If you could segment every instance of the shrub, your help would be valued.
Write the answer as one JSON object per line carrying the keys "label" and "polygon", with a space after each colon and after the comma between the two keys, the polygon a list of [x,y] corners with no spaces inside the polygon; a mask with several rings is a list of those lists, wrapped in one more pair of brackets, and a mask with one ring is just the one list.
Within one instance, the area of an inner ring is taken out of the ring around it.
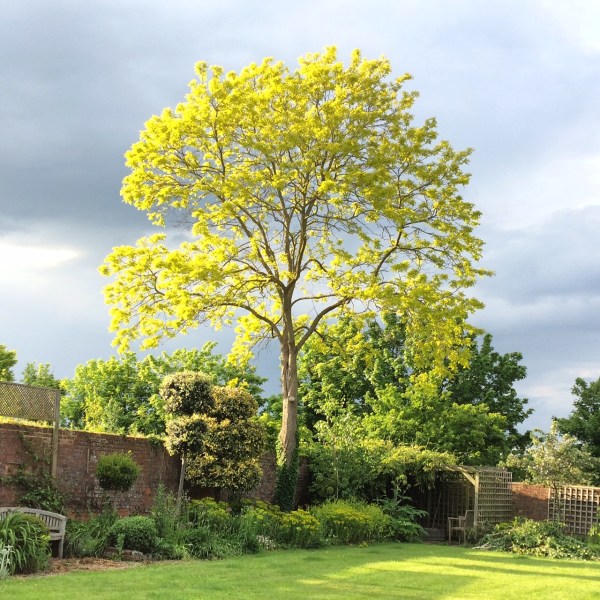
{"label": "shrub", "polygon": [[100,457],[97,464],[96,473],[100,485],[103,489],[113,491],[129,491],[135,482],[140,473],[140,467],[133,459],[129,453],[114,453]]}
{"label": "shrub", "polygon": [[229,557],[241,555],[244,551],[244,547],[242,541],[238,536],[232,535],[215,534],[207,527],[198,526],[186,530],[186,544],[189,553],[192,557],[200,559],[221,559]]}
{"label": "shrub", "polygon": [[212,394],[213,383],[211,377],[203,373],[194,371],[183,371],[165,376],[160,388],[160,394],[164,401],[166,413],[191,416],[196,413],[209,413],[214,405]]}
{"label": "shrub", "polygon": [[111,544],[116,545],[122,537],[122,544],[124,549],[139,551],[145,553],[151,553],[156,547],[158,540],[158,535],[155,523],[150,517],[140,516],[134,516],[132,517],[127,517],[117,520],[110,529],[108,539]]}
{"label": "shrub", "polygon": [[315,516],[304,510],[298,508],[298,510],[282,514],[278,537],[279,541],[283,544],[293,547],[304,548],[315,548],[323,545],[323,540],[321,523]]}
{"label": "shrub", "polygon": [[201,500],[192,500],[189,505],[189,521],[195,526],[207,527],[211,532],[225,532],[230,531],[233,525],[231,509],[226,503],[217,501],[212,498],[205,498]]}
{"label": "shrub", "polygon": [[511,522],[497,525],[493,531],[484,538],[480,547],[488,549],[507,551],[519,554],[556,558],[575,558],[587,560],[596,560],[600,558],[600,552],[588,546],[583,542],[563,533],[563,525],[554,521],[547,521],[537,522],[522,518],[516,518]]}
{"label": "shrub", "polygon": [[47,567],[51,553],[48,527],[37,516],[16,512],[6,514],[0,521],[0,548],[11,547],[10,558],[5,566],[9,574],[20,573],[34,573]]}
{"label": "shrub", "polygon": [[87,522],[82,522],[71,519],[67,521],[65,540],[65,551],[67,556],[79,557],[96,556],[101,556],[108,545],[109,531],[118,518],[117,513],[108,506],[101,514],[91,517]]}
{"label": "shrub", "polygon": [[28,485],[29,490],[19,499],[20,505],[59,513],[64,513],[65,499],[58,489],[56,482],[51,476],[42,475],[41,481],[31,482]]}
{"label": "shrub", "polygon": [[320,522],[326,539],[332,543],[346,544],[375,541],[393,537],[393,519],[382,511],[378,506],[356,501],[336,501],[325,503],[314,508],[310,511]]}
{"label": "shrub", "polygon": [[600,523],[595,523],[597,524],[592,525],[588,533],[587,539],[589,543],[595,546],[600,546]]}
{"label": "shrub", "polygon": [[424,516],[428,513],[422,510],[417,509],[411,505],[402,502],[408,499],[403,496],[398,496],[397,491],[395,497],[381,499],[377,501],[378,505],[386,515],[389,515],[392,519],[390,532],[393,538],[399,541],[417,541],[421,539],[425,536],[425,532],[423,528],[416,520]]}
{"label": "shrub", "polygon": [[256,544],[258,548],[273,549],[279,545],[280,537],[280,530],[282,522],[283,514],[278,506],[269,504],[261,501],[256,501],[246,504],[242,510],[239,520],[240,522],[240,534],[247,540],[256,540]]}

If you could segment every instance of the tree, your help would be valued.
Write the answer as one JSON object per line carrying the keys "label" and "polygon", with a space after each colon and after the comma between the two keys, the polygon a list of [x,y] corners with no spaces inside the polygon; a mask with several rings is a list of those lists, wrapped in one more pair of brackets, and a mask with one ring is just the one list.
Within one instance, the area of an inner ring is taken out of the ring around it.
{"label": "tree", "polygon": [[[560,431],[564,434],[570,434],[585,444],[594,457],[600,458],[600,379],[589,383],[581,378],[577,378],[571,392],[576,398],[573,403],[573,409],[569,417],[556,419]],[[595,482],[600,484],[600,469],[595,474]]]}
{"label": "tree", "polygon": [[262,472],[260,461],[264,448],[264,431],[256,416],[258,406],[256,400],[246,391],[229,387],[214,386],[211,391],[215,406],[210,413],[209,427],[204,439],[204,450],[191,456],[187,466],[188,479],[201,486],[227,489],[236,494],[250,490],[259,483]]}
{"label": "tree", "polygon": [[555,498],[559,498],[559,489],[566,485],[585,485],[590,483],[593,472],[598,466],[598,461],[592,457],[576,438],[567,434],[560,436],[557,420],[552,420],[550,431],[546,433],[538,429],[531,432],[531,443],[522,455],[510,454],[506,461],[506,467],[524,469],[526,474],[526,481],[547,486],[553,490]]}
{"label": "tree", "polygon": [[204,450],[206,432],[209,427],[209,418],[207,413],[214,407],[214,400],[211,393],[211,384],[210,379],[206,374],[190,371],[181,371],[165,377],[160,387],[160,395],[164,402],[166,421],[166,435],[165,446],[168,452],[173,455],[178,454],[181,458],[181,469],[177,499],[177,511],[179,512],[181,504],[188,457]]}
{"label": "tree", "polygon": [[200,350],[179,349],[170,354],[164,352],[157,356],[149,355],[139,361],[134,353],[126,353],[118,357],[111,357],[107,360],[95,359],[77,367],[73,379],[64,381],[65,396],[62,401],[61,412],[64,424],[74,428],[91,429],[116,433],[141,433],[147,435],[162,435],[165,431],[164,404],[158,390],[166,375],[182,371],[200,371],[208,374],[214,384],[221,385],[232,383],[245,388],[260,401],[261,385],[265,380],[257,375],[251,366],[240,367],[228,364],[223,356],[213,353],[215,342],[205,344]]}
{"label": "tree", "polygon": [[480,345],[475,338],[472,343],[469,364],[428,390],[423,389],[417,396],[411,388],[411,376],[415,376],[415,369],[407,352],[405,326],[397,315],[385,312],[380,319],[369,320],[364,327],[354,319],[344,319],[322,331],[308,342],[300,363],[300,394],[305,407],[307,423],[312,429],[318,419],[334,418],[338,412],[343,418],[347,409],[364,418],[364,425],[376,435],[400,444],[418,444],[441,451],[453,452],[463,464],[495,464],[517,445],[521,438],[516,428],[531,412],[523,408],[528,401],[518,398],[513,386],[515,380],[524,377],[526,370],[519,362],[522,356],[518,353],[501,355],[493,351],[491,334],[484,335]]}
{"label": "tree", "polygon": [[184,371],[166,377],[160,389],[165,405],[167,417],[167,435],[166,446],[170,454],[180,454],[186,479],[205,487],[225,488],[236,493],[249,490],[257,484],[262,473],[259,461],[264,445],[262,426],[256,421],[257,401],[246,391],[230,387],[213,386],[210,377],[201,373]]}
{"label": "tree", "polygon": [[444,386],[452,401],[460,404],[485,405],[491,413],[501,414],[505,419],[505,438],[501,452],[504,458],[512,449],[525,447],[529,439],[529,432],[521,434],[517,428],[534,410],[525,408],[529,400],[518,397],[514,386],[515,382],[525,379],[527,372],[526,367],[520,363],[523,358],[521,353],[515,352],[500,354],[493,350],[491,334],[485,333],[479,345],[476,339],[472,341],[471,353],[468,366],[459,368],[458,372]]}
{"label": "tree", "polygon": [[0,345],[0,381],[13,382],[14,380],[14,376],[12,369],[17,363],[16,351],[8,350],[5,345]]}
{"label": "tree", "polygon": [[22,383],[29,385],[60,389],[61,385],[60,380],[57,380],[52,372],[50,363],[41,363],[29,362],[26,366],[23,372],[22,379]]}
{"label": "tree", "polygon": [[447,141],[437,141],[435,118],[413,126],[410,112],[418,93],[402,90],[409,76],[392,80],[390,62],[385,58],[366,60],[355,50],[347,67],[337,60],[335,48],[301,58],[295,72],[269,58],[245,68],[238,74],[198,62],[186,101],[149,119],[140,138],[125,155],[131,172],[124,180],[122,191],[124,201],[147,213],[154,225],[189,224],[188,234],[178,248],[170,249],[163,233],[141,239],[136,246],[115,247],[100,270],[114,279],[105,287],[105,299],[110,304],[116,344],[123,350],[140,337],[143,348],[155,346],[164,336],[173,336],[207,321],[216,327],[237,323],[234,354],[249,359],[251,346],[264,339],[276,339],[280,346],[283,410],[278,460],[281,468],[292,468],[297,439],[298,355],[323,321],[355,312],[370,314],[383,309],[402,314],[416,363],[433,365],[431,373],[444,374],[463,358],[464,322],[482,304],[465,293],[485,271],[475,267],[483,244],[473,233],[480,215],[458,192],[470,179],[463,169],[470,151],[454,151]]}

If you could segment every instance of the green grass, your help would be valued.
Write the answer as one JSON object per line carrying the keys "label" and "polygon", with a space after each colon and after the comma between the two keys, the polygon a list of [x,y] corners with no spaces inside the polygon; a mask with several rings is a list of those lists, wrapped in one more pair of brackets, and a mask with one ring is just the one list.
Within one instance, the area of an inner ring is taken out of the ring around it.
{"label": "green grass", "polygon": [[600,564],[513,556],[508,554],[478,551],[457,547],[410,544],[384,544],[367,547],[339,547],[306,551],[301,550],[264,553],[221,561],[205,562],[199,561],[162,563],[117,571],[77,572],[49,577],[11,578],[0,582],[0,597],[15,600],[80,598],[137,600],[164,599],[186,600],[233,599],[301,600],[394,598],[401,599],[492,599],[547,600],[584,598],[589,599],[600,598]]}

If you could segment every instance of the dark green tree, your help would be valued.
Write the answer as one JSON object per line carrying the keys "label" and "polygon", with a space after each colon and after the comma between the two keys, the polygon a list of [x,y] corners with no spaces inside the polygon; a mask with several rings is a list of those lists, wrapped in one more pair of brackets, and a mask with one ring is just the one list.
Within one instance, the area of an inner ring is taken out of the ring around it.
{"label": "dark green tree", "polygon": [[427,390],[421,389],[417,395],[411,387],[411,378],[418,374],[405,343],[405,329],[398,315],[388,313],[383,315],[381,321],[371,320],[364,324],[349,318],[325,329],[308,343],[301,362],[301,396],[305,406],[306,424],[312,429],[319,419],[333,419],[349,411],[364,418],[364,424],[374,436],[401,444],[413,444],[453,453],[464,463],[495,464],[524,440],[516,428],[532,412],[524,408],[528,400],[518,397],[512,384],[525,376],[526,368],[518,363],[522,358],[519,353],[501,355],[493,351],[491,334],[486,334],[480,344],[473,340],[471,351],[471,362],[458,369],[453,378],[441,379]]}
{"label": "dark green tree", "polygon": [[[600,377],[596,381],[588,382],[581,378],[577,378],[572,389],[572,394],[576,397],[573,403],[573,409],[569,417],[556,419],[560,432],[574,436],[587,446],[588,451],[596,458],[600,458]],[[594,474],[595,484],[600,483],[600,471]]]}
{"label": "dark green tree", "polygon": [[506,437],[503,451],[504,455],[515,448],[525,448],[530,440],[529,431],[521,434],[518,428],[534,410],[525,408],[529,401],[518,396],[513,384],[526,378],[527,368],[520,364],[523,358],[521,353],[515,352],[500,354],[493,349],[492,342],[492,334],[485,333],[479,344],[475,339],[472,344],[469,365],[459,369],[455,376],[444,386],[452,401],[460,404],[485,405],[490,412],[502,415],[505,419],[505,431]]}

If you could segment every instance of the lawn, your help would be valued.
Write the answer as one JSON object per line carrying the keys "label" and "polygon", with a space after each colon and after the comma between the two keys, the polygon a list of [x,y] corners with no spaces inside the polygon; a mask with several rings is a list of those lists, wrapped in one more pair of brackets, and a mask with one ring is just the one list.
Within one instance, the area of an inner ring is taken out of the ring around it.
{"label": "lawn", "polygon": [[593,563],[517,557],[512,555],[436,545],[388,543],[366,547],[336,547],[318,550],[295,550],[265,553],[218,561],[194,561],[151,564],[123,570],[95,572],[75,572],[62,575],[13,578],[0,582],[0,598],[57,600],[65,598],[206,600],[239,598],[244,600],[259,599],[275,600],[396,598],[405,600],[418,599],[541,599],[600,598],[600,564]]}

